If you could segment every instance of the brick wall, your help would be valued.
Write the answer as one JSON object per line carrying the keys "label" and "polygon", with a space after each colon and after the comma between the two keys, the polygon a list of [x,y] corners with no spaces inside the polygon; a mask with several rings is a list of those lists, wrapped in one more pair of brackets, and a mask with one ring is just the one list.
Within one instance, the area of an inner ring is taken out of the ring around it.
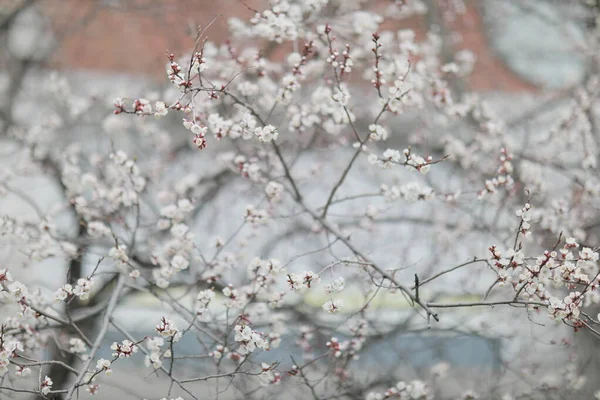
{"label": "brick wall", "polygon": [[[261,8],[262,0],[247,0],[243,3],[239,0],[131,0],[127,1],[95,0],[43,0],[40,4],[44,12],[51,20],[61,39],[60,45],[52,60],[54,66],[62,68],[72,68],[147,75],[164,80],[165,50],[180,54],[193,46],[192,32],[195,25],[206,24],[219,14],[224,15],[211,26],[209,33],[210,40],[221,44],[227,37],[227,17],[234,16],[246,19],[253,14],[244,4],[253,8]],[[468,6],[467,12],[452,22],[445,22],[444,29],[460,36],[462,40],[456,50],[465,48],[474,51],[478,59],[475,70],[467,83],[470,89],[477,91],[503,91],[508,92],[533,91],[537,87],[526,82],[510,71],[488,45],[480,12],[478,2],[473,0]],[[393,30],[411,28],[421,35],[426,31],[424,19],[386,23],[382,28]],[[373,8],[385,6],[381,1],[366,3]],[[275,52],[276,56],[282,57],[285,53],[284,49]],[[124,3],[125,7],[118,5]]]}

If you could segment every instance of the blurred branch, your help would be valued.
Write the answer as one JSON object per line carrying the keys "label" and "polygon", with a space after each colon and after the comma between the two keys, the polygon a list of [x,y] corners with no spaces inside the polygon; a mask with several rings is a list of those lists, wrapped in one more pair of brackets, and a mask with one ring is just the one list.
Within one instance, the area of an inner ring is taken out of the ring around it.
{"label": "blurred branch", "polygon": [[23,3],[17,7],[0,21],[0,31],[7,30],[10,26],[19,13],[28,8],[37,2],[39,0],[23,0]]}

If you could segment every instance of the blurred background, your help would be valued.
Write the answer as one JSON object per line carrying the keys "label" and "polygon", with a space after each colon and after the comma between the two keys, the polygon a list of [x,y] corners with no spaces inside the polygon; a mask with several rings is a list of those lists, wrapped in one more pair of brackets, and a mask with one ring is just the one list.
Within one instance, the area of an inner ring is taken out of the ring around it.
{"label": "blurred background", "polygon": [[[253,14],[252,9],[262,9],[261,1],[212,0],[1,0],[0,11],[2,33],[8,36],[8,49],[20,57],[41,60],[49,67],[65,70],[76,70],[112,74],[128,74],[147,77],[162,82],[164,78],[165,50],[178,55],[192,47],[197,25],[207,24],[220,15],[210,29],[210,40],[220,44],[227,39],[227,21],[229,17],[250,18]],[[437,12],[385,23],[381,29],[414,29],[419,39],[423,37],[432,19],[447,36],[446,40],[457,42],[454,50],[469,49],[476,55],[477,63],[468,83],[470,90],[514,92],[567,87],[582,79],[585,69],[583,57],[577,51],[585,32],[585,25],[592,16],[581,2],[570,0],[481,0],[461,2],[450,0],[429,1]],[[391,0],[360,1],[362,9],[373,10],[381,9],[389,5]],[[273,53],[274,58],[283,57],[285,52]],[[452,10],[453,4],[461,4],[461,10]],[[452,13],[452,18],[444,18],[444,12]]]}
{"label": "blurred background", "polygon": [[[229,17],[250,18],[254,9],[262,9],[264,2],[257,0],[59,0],[0,0],[0,113],[2,134],[21,121],[37,118],[37,110],[51,106],[55,99],[34,96],[32,86],[57,80],[56,73],[68,79],[71,90],[79,95],[84,109],[93,101],[100,120],[111,111],[110,101],[117,96],[137,96],[144,87],[144,93],[159,92],[166,86],[166,52],[183,54],[193,47],[197,25],[205,26],[218,17],[207,32],[211,41],[221,45],[228,38],[227,21]],[[581,46],[593,21],[588,7],[597,6],[594,2],[559,0],[483,0],[478,1],[429,0],[430,13],[387,23],[380,28],[389,30],[414,29],[418,39],[424,37],[430,26],[439,31],[450,51],[471,50],[477,59],[473,73],[462,82],[465,91],[473,91],[487,98],[514,125],[537,114],[541,103],[548,114],[564,110],[562,99],[589,74],[588,58],[582,52]],[[572,353],[544,355],[548,345],[567,337],[567,331],[557,328],[552,337],[542,327],[528,324],[521,314],[521,341],[505,342],[506,332],[489,328],[498,315],[478,315],[469,310],[454,314],[446,329],[431,333],[397,332],[385,337],[385,341],[374,343],[365,356],[365,365],[376,375],[391,370],[409,376],[418,376],[436,366],[450,365],[461,372],[462,380],[454,378],[447,383],[448,390],[458,393],[478,383],[482,392],[493,386],[498,372],[520,378],[521,371],[511,370],[510,364],[528,349],[543,363],[556,371],[571,359]],[[135,336],[152,329],[163,310],[160,304],[139,294],[121,304],[116,315]],[[146,383],[147,370],[114,377],[113,386],[100,393],[101,399],[158,398],[152,395],[163,383]],[[50,264],[44,264],[15,277],[39,281],[42,286],[59,287],[61,276],[44,275]],[[47,204],[59,201],[56,187],[39,181],[24,183],[24,189],[37,191]],[[390,320],[405,318],[410,307],[383,298],[379,306]],[[390,0],[357,1],[363,9],[377,10],[389,6]],[[273,60],[283,60],[290,51],[286,46],[277,46],[268,56]],[[107,129],[99,124],[95,126],[78,126],[74,135],[89,134],[94,141],[94,129]],[[178,345],[182,353],[198,344],[188,337]],[[514,314],[507,312],[499,317],[507,327],[514,323]],[[306,307],[318,307],[322,299],[305,298]],[[3,207],[17,209],[23,205],[16,200],[2,203]],[[275,351],[284,357],[299,350],[283,347]],[[114,331],[106,343],[122,339],[122,333]],[[456,289],[453,299],[472,298]],[[181,129],[180,121],[172,121],[167,130]],[[593,376],[597,363],[589,362],[586,367]],[[91,257],[83,262],[91,269],[97,261]],[[526,386],[531,383],[514,379],[506,382]],[[13,255],[6,249],[5,260],[13,261]],[[402,228],[405,235],[410,237],[413,228]],[[290,398],[302,398],[302,392],[289,394]],[[469,326],[467,330],[453,330],[456,325]],[[588,348],[598,342],[585,342],[581,348]],[[211,388],[198,384],[198,393]],[[2,141],[2,151],[11,151]],[[591,393],[598,385],[589,383]],[[226,214],[229,205],[219,210]]]}

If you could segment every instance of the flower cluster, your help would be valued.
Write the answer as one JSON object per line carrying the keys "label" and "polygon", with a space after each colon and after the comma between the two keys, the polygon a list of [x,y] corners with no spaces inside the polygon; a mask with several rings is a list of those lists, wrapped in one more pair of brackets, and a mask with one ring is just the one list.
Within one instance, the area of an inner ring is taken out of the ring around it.
{"label": "flower cluster", "polygon": [[275,203],[280,202],[284,191],[284,187],[282,184],[272,181],[270,181],[265,188],[265,192],[269,201],[272,203]]}
{"label": "flower cluster", "polygon": [[434,197],[434,193],[433,189],[425,185],[423,185],[417,182],[412,182],[399,186],[389,186],[383,183],[380,188],[382,194],[386,202],[393,202],[401,198],[412,203],[421,200],[429,200]]}
{"label": "flower cluster", "polygon": [[261,287],[266,285],[269,283],[274,281],[275,277],[284,271],[279,260],[275,259],[263,260],[255,256],[251,261],[247,268],[248,274],[250,278],[258,283]]}
{"label": "flower cluster", "polygon": [[87,351],[87,347],[85,343],[82,339],[78,338],[71,338],[69,341],[69,352],[74,353],[83,353]]}
{"label": "flower cluster", "polygon": [[508,153],[506,149],[502,147],[501,151],[501,155],[499,160],[500,164],[496,172],[496,176],[493,178],[485,181],[485,188],[486,192],[482,191],[481,191],[479,196],[482,197],[486,193],[493,194],[498,190],[496,189],[502,186],[510,189],[514,184],[514,182],[511,174],[513,171],[512,158],[513,158],[512,154]]}
{"label": "flower cluster", "polygon": [[343,308],[344,302],[342,299],[331,299],[322,305],[323,310],[327,311],[328,313],[333,314],[338,313]]}
{"label": "flower cluster", "polygon": [[390,398],[417,400],[430,400],[434,398],[431,390],[425,382],[418,380],[414,380],[408,383],[401,381],[394,386],[388,389],[383,393],[376,393],[372,392],[367,395],[366,400],[381,400]]}
{"label": "flower cluster", "polygon": [[217,345],[214,350],[209,353],[209,356],[216,360],[223,358],[223,356],[230,352],[228,348],[221,345]]}
{"label": "flower cluster", "polygon": [[320,281],[319,275],[311,271],[306,271],[302,274],[289,273],[287,276],[287,282],[291,290],[298,291],[303,291],[312,287],[316,283]]}
{"label": "flower cluster", "polygon": [[47,376],[45,376],[40,385],[40,390],[43,395],[46,395],[50,393],[52,389],[53,381]]}
{"label": "flower cluster", "polygon": [[162,336],[158,336],[153,338],[148,338],[146,346],[151,353],[145,357],[144,363],[147,368],[151,366],[155,369],[159,369],[162,365],[162,358],[171,356],[171,352],[169,349],[163,350],[161,348],[165,342]]}
{"label": "flower cluster", "polygon": [[243,355],[251,353],[258,348],[265,350],[268,350],[268,343],[259,332],[253,330],[247,325],[236,325],[234,331],[235,329],[235,335],[234,340],[239,343],[238,352]]}
{"label": "flower cluster", "polygon": [[85,300],[89,299],[90,293],[93,288],[94,284],[92,280],[84,278],[77,279],[77,283],[74,287],[70,284],[65,284],[55,292],[54,296],[57,302],[65,301],[69,296],[76,296],[80,299],[85,301]]}
{"label": "flower cluster", "polygon": [[549,298],[549,302],[548,311],[551,318],[558,320],[567,320],[577,324],[581,312],[580,308],[582,305],[582,294],[579,292],[572,292],[562,300],[554,297]]}
{"label": "flower cluster", "polygon": [[269,216],[268,211],[255,208],[256,207],[252,205],[248,205],[244,216],[245,220],[255,226],[267,224],[269,220]]}
{"label": "flower cluster", "polygon": [[0,376],[4,376],[8,371],[8,367],[10,363],[10,359],[16,356],[18,350],[19,352],[23,351],[23,346],[21,342],[17,341],[11,341],[9,342],[2,343],[2,347],[0,349]]}
{"label": "flower cluster", "polygon": [[192,202],[188,199],[183,198],[183,199],[178,200],[176,204],[170,204],[164,207],[160,211],[160,215],[161,217],[158,221],[157,225],[158,229],[163,230],[169,229],[170,227],[182,222],[183,222],[187,214],[193,210],[193,206]]}
{"label": "flower cluster", "polygon": [[201,316],[207,311],[210,304],[215,295],[214,291],[209,289],[205,289],[207,290],[200,291],[197,296],[197,301],[196,310],[197,314]]}
{"label": "flower cluster", "polygon": [[375,141],[383,141],[387,139],[388,137],[388,133],[386,129],[382,126],[377,124],[372,124],[370,125],[369,126],[369,139]]}
{"label": "flower cluster", "polygon": [[331,284],[326,284],[325,287],[325,291],[328,295],[329,294],[333,292],[339,292],[343,290],[345,286],[345,281],[343,277],[339,277],[334,280]]}
{"label": "flower cluster", "polygon": [[155,327],[156,332],[163,338],[166,338],[176,342],[180,340],[182,336],[182,332],[176,327],[173,321],[169,320],[162,316],[160,324]]}
{"label": "flower cluster", "polygon": [[138,346],[134,343],[128,340],[123,340],[122,343],[113,342],[110,348],[113,350],[112,356],[120,358],[128,358],[138,351]]}
{"label": "flower cluster", "polygon": [[127,251],[127,246],[120,244],[122,245],[117,245],[113,247],[109,250],[109,256],[114,260],[116,264],[119,268],[126,269],[128,265],[129,261],[129,257]]}
{"label": "flower cluster", "polygon": [[168,287],[175,276],[183,271],[187,270],[190,264],[191,254],[194,248],[194,235],[190,230],[188,226],[182,223],[177,223],[171,227],[169,240],[163,243],[162,248],[156,249],[151,255],[151,263],[160,267],[152,270],[152,276],[157,286],[164,288]]}
{"label": "flower cluster", "polygon": [[279,134],[277,130],[274,126],[270,125],[267,125],[263,127],[257,127],[254,132],[257,138],[262,142],[268,142],[275,141],[278,137]]}
{"label": "flower cluster", "polygon": [[[431,156],[426,159],[422,157],[415,155],[410,148],[403,150],[403,153],[394,149],[386,149],[383,153],[381,158],[374,153],[369,154],[368,159],[369,163],[379,166],[385,169],[390,168],[395,164],[413,168],[424,174],[428,173],[431,165],[435,163]],[[404,156],[404,160],[402,160],[402,153]]]}
{"label": "flower cluster", "polygon": [[113,373],[110,367],[112,363],[111,362],[110,360],[105,360],[107,359],[99,358],[101,359],[97,360],[96,367],[96,371],[100,372],[104,372],[107,376],[109,376]]}
{"label": "flower cluster", "polygon": [[276,385],[280,384],[281,380],[281,376],[279,372],[274,371],[272,366],[265,363],[261,363],[261,373],[259,376],[262,385],[265,386],[272,385]]}

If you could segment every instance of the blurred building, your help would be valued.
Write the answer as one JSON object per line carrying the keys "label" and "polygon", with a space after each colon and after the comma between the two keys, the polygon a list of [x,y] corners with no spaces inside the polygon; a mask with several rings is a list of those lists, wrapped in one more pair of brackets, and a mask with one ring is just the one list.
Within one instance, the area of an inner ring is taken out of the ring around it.
{"label": "blurred building", "polygon": [[[164,79],[165,50],[181,54],[193,46],[194,32],[198,25],[204,26],[220,15],[208,32],[211,41],[222,44],[227,38],[227,21],[228,17],[251,18],[253,10],[263,8],[265,0],[32,0],[51,23],[55,31],[57,43],[50,62],[56,67],[152,76],[156,79]],[[429,0],[431,12],[422,17],[384,23],[382,30],[414,29],[421,38],[427,30],[427,24],[436,24],[450,40],[456,39],[456,44],[450,44],[455,50],[466,49],[472,50],[478,59],[475,69],[467,84],[472,90],[514,92],[537,90],[540,86],[561,87],[571,85],[581,79],[584,67],[582,59],[573,54],[584,31],[573,23],[565,24],[565,8],[569,2],[545,2],[543,7],[531,7],[531,2],[466,0],[466,8],[451,18],[447,17],[450,2],[443,0]],[[9,14],[10,10],[31,2],[26,0],[3,0],[2,13]],[[384,8],[391,0],[380,0],[372,2],[364,2],[363,7],[370,9]],[[582,10],[569,5],[567,14],[581,14]],[[274,57],[283,57],[287,50],[274,52]]]}

